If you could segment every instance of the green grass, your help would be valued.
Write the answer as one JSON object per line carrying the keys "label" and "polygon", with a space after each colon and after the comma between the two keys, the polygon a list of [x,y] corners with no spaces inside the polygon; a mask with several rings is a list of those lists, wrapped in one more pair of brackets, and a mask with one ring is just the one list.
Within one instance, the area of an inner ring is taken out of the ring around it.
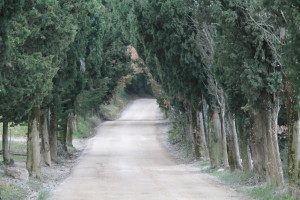
{"label": "green grass", "polygon": [[[25,162],[26,160],[27,147],[27,143],[25,142],[21,142],[9,141],[10,149],[10,154],[11,152],[10,158],[14,160],[14,161],[21,162]],[[2,143],[0,139],[0,149],[2,149]],[[2,155],[0,158],[0,162],[2,162]],[[22,154],[20,155],[13,155],[14,153],[18,154]]]}
{"label": "green grass", "polygon": [[68,153],[72,153],[71,154],[75,152],[76,152],[76,148],[75,147],[67,146]]}
{"label": "green grass", "polygon": [[190,142],[186,141],[185,137],[183,135],[180,131],[180,130],[174,128],[169,131],[168,132],[168,142],[173,145],[179,144],[180,149],[184,157],[189,159],[193,157],[192,148],[192,144]]}
{"label": "green grass", "polygon": [[192,146],[191,143],[187,142],[188,141],[184,141],[180,143],[180,147],[182,151],[184,156],[186,157],[184,158],[192,158],[193,156],[192,150]]}
{"label": "green grass", "polygon": [[[16,137],[26,137],[27,131],[27,126],[21,125],[15,125],[14,127],[12,123],[9,123],[9,147],[10,153],[14,154],[13,153],[26,155],[27,149],[27,145],[26,141],[13,141],[13,138],[11,141],[10,138],[11,136],[15,138]],[[26,160],[26,156],[14,155],[9,156],[15,161],[21,162],[25,162]],[[2,135],[2,131],[3,125],[4,124],[0,123],[0,135]],[[2,149],[2,147],[1,136],[0,141],[0,149]],[[1,158],[0,161],[1,162],[2,162]]]}
{"label": "green grass", "polygon": [[248,180],[251,180],[254,176],[254,174],[252,173],[245,174],[243,171],[237,171],[233,172],[227,171],[219,171],[215,169],[208,168],[208,169],[203,170],[203,172],[208,173],[219,178],[221,181],[232,184],[238,184],[242,191],[244,192],[250,197],[254,199],[261,200],[293,200],[295,199],[291,196],[289,194],[286,186],[280,187],[272,187],[267,185],[259,186],[253,186],[253,183],[249,186]]}
{"label": "green grass", "polygon": [[215,176],[219,177],[220,179],[221,180],[228,183],[240,183],[248,180],[252,178],[253,178],[254,174],[252,173],[247,173],[247,174],[242,171],[236,171],[232,173],[233,172],[227,171],[220,171],[212,170],[210,173]]}
{"label": "green grass", "polygon": [[[26,137],[28,127],[25,125],[14,125],[11,123],[9,123],[9,135],[16,137]],[[0,123],[0,133],[2,136],[3,129],[3,125],[4,124]]]}
{"label": "green grass", "polygon": [[[13,141],[9,141],[10,152],[21,154],[26,154],[27,143],[25,142],[19,142]],[[0,142],[0,149],[2,149],[2,142]]]}
{"label": "green grass", "polygon": [[126,93],[124,90],[124,86],[120,85],[115,91],[113,96],[108,104],[104,105],[100,105],[100,111],[101,117],[105,120],[112,120],[116,119],[119,115],[120,111],[129,103],[132,98],[132,97],[127,94]]}
{"label": "green grass", "polygon": [[26,191],[23,189],[19,187],[12,185],[7,185],[6,183],[0,182],[0,194],[1,200],[15,200],[24,199],[27,195]]}
{"label": "green grass", "polygon": [[94,126],[93,121],[92,123],[91,118],[87,118],[79,117],[77,124],[77,127],[78,131],[73,133],[73,138],[86,138],[90,136],[92,127]]}
{"label": "green grass", "polygon": [[45,190],[41,190],[39,193],[37,200],[45,200],[50,197],[50,192],[48,190],[44,189]]}
{"label": "green grass", "polygon": [[36,191],[40,190],[42,187],[41,183],[39,183],[41,182],[35,179],[32,179],[28,181],[28,184],[31,188],[32,189]]}
{"label": "green grass", "polygon": [[[104,104],[100,105],[100,115],[102,119],[107,120],[112,120],[117,118],[120,112],[129,102],[132,98],[124,91],[124,85],[119,85],[116,89],[113,96],[108,104],[104,105]],[[85,138],[89,137],[92,133],[92,128],[96,126],[100,123],[100,119],[99,118],[95,116],[90,116],[92,117],[79,117],[77,123],[77,132],[73,132],[73,138]]]}
{"label": "green grass", "polygon": [[26,162],[27,156],[26,156],[12,155],[11,158],[12,159],[17,162]]}
{"label": "green grass", "polygon": [[272,187],[267,185],[259,187],[254,187],[247,190],[248,195],[254,198],[262,200],[295,200],[293,197],[288,194],[287,190],[281,187],[281,188]]}
{"label": "green grass", "polygon": [[173,145],[178,143],[182,141],[183,141],[183,137],[181,133],[180,132],[180,131],[173,129],[169,131],[168,134],[168,139],[169,143],[173,144]]}

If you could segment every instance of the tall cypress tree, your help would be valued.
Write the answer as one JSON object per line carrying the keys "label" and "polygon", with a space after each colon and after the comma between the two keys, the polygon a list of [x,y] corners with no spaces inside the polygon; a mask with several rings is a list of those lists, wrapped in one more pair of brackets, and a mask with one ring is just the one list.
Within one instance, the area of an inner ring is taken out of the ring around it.
{"label": "tall cypress tree", "polygon": [[288,175],[290,188],[296,199],[300,197],[299,188],[300,172],[299,168],[300,156],[299,152],[300,142],[299,138],[300,132],[299,124],[300,120],[299,107],[300,103],[299,98],[300,91],[299,78],[300,73],[299,58],[300,53],[299,44],[300,33],[298,28],[300,24],[300,6],[298,1],[290,1],[288,2],[280,0],[274,1],[264,0],[264,5],[272,15],[270,19],[272,24],[277,30],[277,36],[281,43],[278,46],[278,51],[281,52],[284,72],[285,94],[285,101],[287,113],[287,120],[289,137],[288,158]]}
{"label": "tall cypress tree", "polygon": [[[5,85],[4,75],[5,67],[11,65],[9,61],[10,53],[12,47],[11,46],[9,38],[10,30],[9,24],[13,21],[13,16],[19,12],[22,7],[24,2],[22,1],[11,1],[1,0],[0,3],[0,28],[1,26],[0,33],[0,96],[5,96],[5,88],[4,83]],[[9,161],[8,142],[8,120],[9,120],[5,113],[4,109],[8,109],[7,108],[3,108],[8,106],[10,105],[4,105],[0,111],[0,115],[2,116],[3,128],[2,142],[3,152],[3,159],[4,163],[8,163]]]}
{"label": "tall cypress tree", "polygon": [[96,113],[99,109],[99,104],[109,99],[119,80],[130,71],[128,61],[126,54],[126,41],[121,30],[119,23],[111,13],[108,5],[104,6],[101,2],[95,0],[87,2],[81,1],[73,2],[68,11],[73,15],[78,28],[75,39],[70,46],[64,58],[63,64],[54,80],[54,87],[53,94],[54,98],[52,103],[58,111],[58,115],[61,124],[61,140],[66,151],[67,149],[67,144],[72,145],[72,129],[68,125],[71,119],[76,119],[73,117],[79,113],[85,114],[92,112]]}
{"label": "tall cypress tree", "polygon": [[[280,107],[279,98],[282,87],[282,72],[278,55],[276,51],[276,44],[274,38],[270,37],[269,33],[274,31],[268,26],[260,26],[260,20],[263,21],[265,16],[264,10],[259,10],[257,2],[219,1],[215,7],[215,12],[220,14],[218,18],[219,25],[218,52],[217,62],[220,69],[222,78],[228,92],[232,109],[235,111],[242,108],[248,115],[251,128],[250,134],[254,164],[258,180],[262,181],[266,181],[270,184],[279,185],[283,184],[283,177],[277,139],[277,120]],[[237,114],[242,113],[239,110]]]}

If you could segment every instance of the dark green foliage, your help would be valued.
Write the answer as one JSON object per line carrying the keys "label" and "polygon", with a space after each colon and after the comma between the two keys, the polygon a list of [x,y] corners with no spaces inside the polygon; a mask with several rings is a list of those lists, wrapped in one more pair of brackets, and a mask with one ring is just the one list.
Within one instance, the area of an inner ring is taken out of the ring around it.
{"label": "dark green foliage", "polygon": [[84,2],[80,1],[70,5],[70,12],[74,15],[78,30],[74,42],[69,46],[64,63],[54,80],[55,84],[54,92],[61,103],[62,111],[66,116],[70,112],[77,112],[82,113],[97,112],[101,103],[108,100],[117,84],[121,78],[130,72],[128,59],[125,53],[126,49],[126,42],[119,28],[119,22],[115,20],[113,15],[107,11],[110,9],[105,7],[99,2],[95,1]]}
{"label": "dark green foliage", "polygon": [[282,61],[284,66],[286,77],[292,83],[295,88],[296,95],[299,95],[299,79],[300,69],[299,58],[300,52],[299,47],[300,41],[299,43],[300,35],[299,29],[300,21],[300,6],[298,1],[290,1],[278,0],[274,1],[264,0],[265,5],[268,9],[268,10],[273,16],[272,20],[272,24],[276,29],[280,30],[280,34],[277,35],[280,37],[282,43],[279,47],[282,53]]}
{"label": "dark green foliage", "polygon": [[131,82],[127,84],[125,90],[128,94],[130,94],[142,96],[153,96],[153,92],[147,76],[145,73],[140,73],[135,75],[134,75],[130,81]]}
{"label": "dark green foliage", "polygon": [[[1,91],[0,95],[1,103],[1,115],[13,121],[17,121],[22,119],[34,105],[40,105],[45,97],[53,87],[51,81],[57,70],[53,65],[53,55],[48,52],[44,52],[50,47],[46,44],[50,44],[52,41],[48,38],[42,35],[40,31],[41,30],[48,25],[41,23],[44,16],[48,14],[42,7],[49,4],[47,1],[36,5],[26,1],[22,12],[17,13],[10,19],[12,20],[8,27],[9,30],[8,47],[12,49],[8,51],[7,60],[1,67],[0,75],[1,73]],[[37,42],[42,40],[43,36],[46,42],[38,47],[35,46]],[[35,23],[31,23],[33,19],[38,21]],[[43,16],[35,6],[44,14]]]}
{"label": "dark green foliage", "polygon": [[272,35],[273,30],[267,26],[258,26],[257,23],[261,23],[269,17],[261,10],[260,12],[258,5],[254,3],[247,3],[232,1],[222,2],[215,6],[214,16],[219,23],[218,30],[218,34],[215,61],[216,59],[215,71],[220,81],[223,85],[228,95],[228,101],[231,108],[234,112],[239,113],[242,107],[247,105],[250,106],[258,107],[263,103],[265,106],[269,102],[262,102],[262,98],[266,100],[272,98],[272,95],[277,94],[282,90],[282,78],[280,62],[276,49],[276,42]]}
{"label": "dark green foliage", "polygon": [[122,31],[120,21],[117,20],[118,16],[114,15],[109,4],[98,1],[74,1],[56,0],[36,1],[27,0],[23,1],[1,1],[0,6],[0,100],[0,116],[5,117],[10,121],[21,122],[25,120],[30,109],[34,106],[40,106],[46,113],[51,104],[57,109],[60,126],[64,131],[68,113],[74,113],[86,114],[98,112],[100,104],[108,100],[121,79],[131,71],[129,58],[126,54],[126,47],[129,43]]}
{"label": "dark green foliage", "polygon": [[197,105],[197,101],[199,101],[202,96],[202,91],[206,89],[205,77],[207,72],[203,62],[195,44],[196,34],[191,18],[192,14],[189,9],[189,5],[194,3],[191,1],[183,1],[178,0],[174,1],[160,1],[138,2],[136,3],[135,10],[137,25],[137,31],[140,43],[136,46],[144,48],[138,48],[138,52],[143,54],[141,55],[146,61],[154,77],[163,87],[168,96],[177,99],[177,101],[187,100],[191,104]]}
{"label": "dark green foliage", "polygon": [[10,25],[13,16],[18,13],[23,6],[24,2],[24,0],[1,0],[0,3],[0,28],[1,26],[0,33],[0,66],[1,66],[6,63],[8,58],[11,47],[9,43],[9,41],[8,37],[10,33],[9,23]]}

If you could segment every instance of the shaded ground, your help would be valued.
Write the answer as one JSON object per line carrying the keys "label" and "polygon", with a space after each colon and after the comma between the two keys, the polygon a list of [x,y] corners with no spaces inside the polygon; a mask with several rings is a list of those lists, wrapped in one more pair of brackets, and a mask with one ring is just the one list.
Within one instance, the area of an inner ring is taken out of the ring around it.
{"label": "shaded ground", "polygon": [[197,200],[201,199],[210,200],[225,200],[246,199],[233,190],[215,181],[207,175],[200,172],[199,168],[193,165],[185,164],[181,164],[172,157],[161,143],[161,136],[160,132],[167,126],[166,122],[162,120],[162,116],[154,99],[141,99],[133,102],[122,114],[118,120],[103,123],[97,130],[97,135],[89,141],[88,146],[78,165],[74,167],[70,176],[57,189],[51,199],[56,200],[117,200],[121,199],[126,200]]}

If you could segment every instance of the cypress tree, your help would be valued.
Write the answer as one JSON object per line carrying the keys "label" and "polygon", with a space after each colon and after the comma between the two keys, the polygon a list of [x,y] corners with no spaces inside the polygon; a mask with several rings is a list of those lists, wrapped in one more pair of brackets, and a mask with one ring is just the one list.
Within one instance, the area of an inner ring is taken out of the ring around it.
{"label": "cypress tree", "polygon": [[[120,29],[119,23],[111,13],[108,6],[104,6],[101,2],[93,0],[88,2],[80,1],[73,2],[68,11],[74,16],[75,23],[78,28],[75,38],[65,55],[62,66],[54,79],[53,101],[52,104],[55,105],[52,110],[57,114],[57,119],[61,119],[60,124],[61,140],[66,151],[68,145],[72,147],[72,127],[67,126],[73,124],[76,114],[83,114],[92,113],[96,114],[99,110],[99,104],[109,99],[122,76],[130,73],[128,59],[125,53],[126,49],[126,41]],[[53,109],[58,109],[55,112]]]}
{"label": "cypress tree", "polygon": [[[150,1],[148,2],[137,2],[135,6],[135,11],[137,27],[136,30],[138,37],[137,42],[134,46],[138,46],[138,51],[149,67],[151,72],[156,79],[163,87],[166,93],[170,98],[172,106],[176,109],[182,110],[186,115],[185,117],[191,125],[187,130],[187,140],[191,141],[194,147],[195,156],[199,156],[199,147],[196,138],[202,135],[197,127],[197,112],[202,110],[201,102],[203,101],[203,97],[215,99],[208,102],[212,103],[210,107],[213,111],[214,106],[218,107],[215,100],[216,95],[209,95],[209,91],[216,88],[214,83],[214,79],[207,64],[205,63],[196,43],[197,37],[197,33],[194,23],[192,19],[194,14],[192,9],[190,9],[190,5],[195,5],[193,1]],[[217,167],[221,165],[221,160],[226,161],[222,157],[222,149],[218,148],[221,141],[221,122],[217,125],[218,133],[216,133],[217,140],[210,141],[217,141],[216,154],[210,153],[216,157],[216,162],[211,163],[213,167]],[[205,147],[204,137],[200,146]],[[210,130],[215,130],[212,125]],[[221,118],[215,118],[215,122]],[[201,154],[205,156],[205,150]],[[178,107],[175,105],[183,105]],[[209,86],[211,82],[212,86]]]}
{"label": "cypress tree", "polygon": [[219,34],[217,50],[217,60],[228,93],[231,105],[233,110],[243,109],[249,117],[251,145],[256,174],[259,181],[266,181],[270,184],[279,185],[283,184],[283,177],[277,139],[277,120],[280,107],[279,100],[280,92],[282,88],[282,72],[280,66],[280,61],[276,51],[274,39],[267,32],[274,32],[266,26],[259,26],[260,21],[255,20],[265,20],[260,16],[265,16],[263,10],[260,11],[258,5],[254,2],[221,1],[215,7],[215,12],[222,13],[218,19],[219,23]]}
{"label": "cypress tree", "polygon": [[284,97],[287,113],[287,121],[289,137],[288,144],[288,174],[290,190],[297,200],[300,196],[299,187],[300,172],[299,167],[300,157],[299,150],[300,142],[299,137],[300,133],[299,122],[299,86],[299,76],[300,72],[299,67],[299,58],[300,52],[298,47],[300,34],[299,35],[300,14],[299,16],[300,6],[297,1],[291,1],[287,2],[282,0],[272,1],[264,0],[264,5],[272,15],[270,19],[271,23],[277,31],[277,35],[279,43],[277,47],[282,56],[281,59],[284,72],[284,89],[285,99]]}
{"label": "cypress tree", "polygon": [[[12,47],[11,46],[9,38],[10,30],[9,24],[14,20],[12,19],[15,14],[19,12],[22,7],[24,2],[22,1],[13,1],[1,0],[0,3],[0,28],[1,26],[0,33],[0,96],[4,96],[5,90],[4,92],[5,89],[3,85],[5,81],[3,77],[5,68],[8,65],[12,65],[9,61],[10,53]],[[2,141],[3,153],[3,159],[4,163],[9,163],[8,140],[8,117],[5,116],[4,111],[0,112],[1,117],[2,115],[3,129]]]}

